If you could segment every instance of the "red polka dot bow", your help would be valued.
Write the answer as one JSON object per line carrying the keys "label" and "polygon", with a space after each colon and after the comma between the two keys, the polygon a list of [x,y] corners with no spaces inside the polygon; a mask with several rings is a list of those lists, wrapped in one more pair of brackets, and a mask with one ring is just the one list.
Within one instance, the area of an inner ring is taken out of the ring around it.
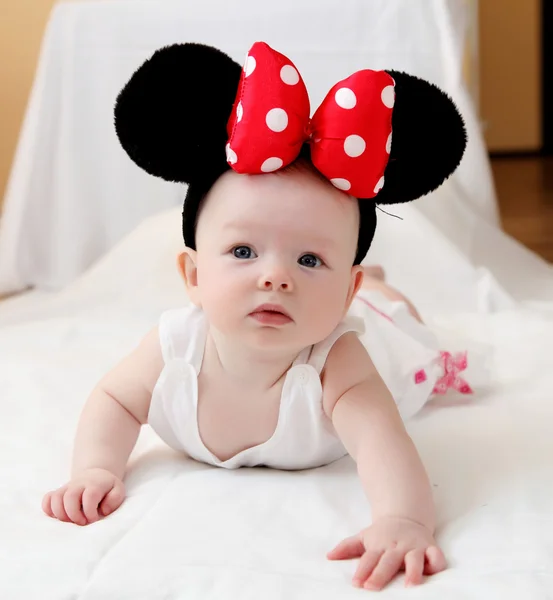
{"label": "red polka dot bow", "polygon": [[395,99],[394,80],[386,71],[361,70],[333,86],[311,120],[309,98],[303,79],[291,61],[262,42],[257,42],[250,49],[241,76],[235,102],[227,126],[229,138],[226,151],[228,165],[238,173],[258,174],[275,171],[288,165],[296,159],[304,142],[310,142],[312,163],[335,186],[359,198],[374,198],[384,185],[384,174],[390,154],[392,139],[392,111]]}

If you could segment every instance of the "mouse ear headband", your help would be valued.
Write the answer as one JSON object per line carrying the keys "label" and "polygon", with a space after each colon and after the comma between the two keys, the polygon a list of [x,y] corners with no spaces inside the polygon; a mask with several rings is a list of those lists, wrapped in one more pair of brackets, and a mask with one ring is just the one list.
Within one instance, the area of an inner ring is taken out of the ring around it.
{"label": "mouse ear headband", "polygon": [[359,239],[359,252],[367,250],[374,232],[374,205],[407,202],[424,195],[440,186],[458,167],[466,146],[466,134],[462,118],[450,98],[433,84],[402,72],[361,70],[333,86],[311,118],[309,97],[301,75],[292,61],[262,42],[256,42],[249,51],[243,68],[218,49],[200,44],[177,44],[160,49],[137,70],[118,96],[115,108],[115,128],[121,144],[132,160],[148,173],[166,180],[190,184],[184,211],[184,235],[186,244],[194,247],[195,217],[201,197],[224,171],[230,168],[239,173],[258,174],[276,171],[292,163],[308,145],[312,164],[335,186],[358,198],[361,213],[372,214],[373,225],[367,229],[368,245]]}

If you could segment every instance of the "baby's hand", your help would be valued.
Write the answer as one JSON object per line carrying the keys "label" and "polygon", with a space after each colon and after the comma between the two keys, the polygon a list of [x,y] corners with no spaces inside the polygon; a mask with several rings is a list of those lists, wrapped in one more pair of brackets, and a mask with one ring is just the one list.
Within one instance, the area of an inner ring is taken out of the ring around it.
{"label": "baby's hand", "polygon": [[125,495],[125,489],[121,480],[109,471],[98,468],[85,470],[67,484],[60,488],[45,495],[42,502],[42,509],[49,516],[65,522],[72,522],[79,525],[86,525],[94,522],[116,510],[123,502]]}
{"label": "baby's hand", "polygon": [[353,579],[354,586],[372,590],[379,590],[389,583],[400,570],[406,570],[405,586],[421,584],[423,574],[430,575],[443,571],[446,567],[445,557],[437,546],[433,534],[423,525],[405,518],[383,517],[357,535],[344,540],[326,556],[331,560],[340,560],[361,557]]}

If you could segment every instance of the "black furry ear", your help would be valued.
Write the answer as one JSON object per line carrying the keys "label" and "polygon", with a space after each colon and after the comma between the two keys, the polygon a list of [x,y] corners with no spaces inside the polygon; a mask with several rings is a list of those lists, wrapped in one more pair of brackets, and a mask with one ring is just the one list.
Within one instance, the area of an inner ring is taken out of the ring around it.
{"label": "black furry ear", "polygon": [[224,53],[212,47],[191,43],[174,45],[158,49],[134,74],[118,96],[114,113],[116,130],[120,143],[133,161],[148,173],[170,181],[188,183],[194,180],[213,179],[228,168],[225,153],[227,137],[226,125],[232,110],[241,74],[241,67]]}
{"label": "black furry ear", "polygon": [[420,197],[439,187],[455,170],[461,161],[467,142],[466,132],[463,120],[452,100],[441,90],[431,83],[407,74],[389,70],[388,73],[394,78],[396,95],[392,118],[392,146],[388,164],[384,174],[384,186],[374,200],[378,204],[392,204],[410,201]]}

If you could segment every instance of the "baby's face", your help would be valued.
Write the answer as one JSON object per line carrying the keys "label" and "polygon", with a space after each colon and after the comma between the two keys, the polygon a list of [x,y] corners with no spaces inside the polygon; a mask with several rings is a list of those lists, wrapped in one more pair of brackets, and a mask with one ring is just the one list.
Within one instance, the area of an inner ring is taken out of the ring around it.
{"label": "baby's face", "polygon": [[197,285],[189,289],[192,300],[204,310],[211,326],[226,336],[240,336],[239,340],[253,345],[270,344],[297,350],[320,341],[330,334],[343,317],[362,279],[362,269],[358,266],[352,267],[357,245],[359,222],[357,200],[337,190],[308,171],[291,171],[285,173],[248,176],[228,171],[214,185],[201,212],[196,233],[196,250]]}

